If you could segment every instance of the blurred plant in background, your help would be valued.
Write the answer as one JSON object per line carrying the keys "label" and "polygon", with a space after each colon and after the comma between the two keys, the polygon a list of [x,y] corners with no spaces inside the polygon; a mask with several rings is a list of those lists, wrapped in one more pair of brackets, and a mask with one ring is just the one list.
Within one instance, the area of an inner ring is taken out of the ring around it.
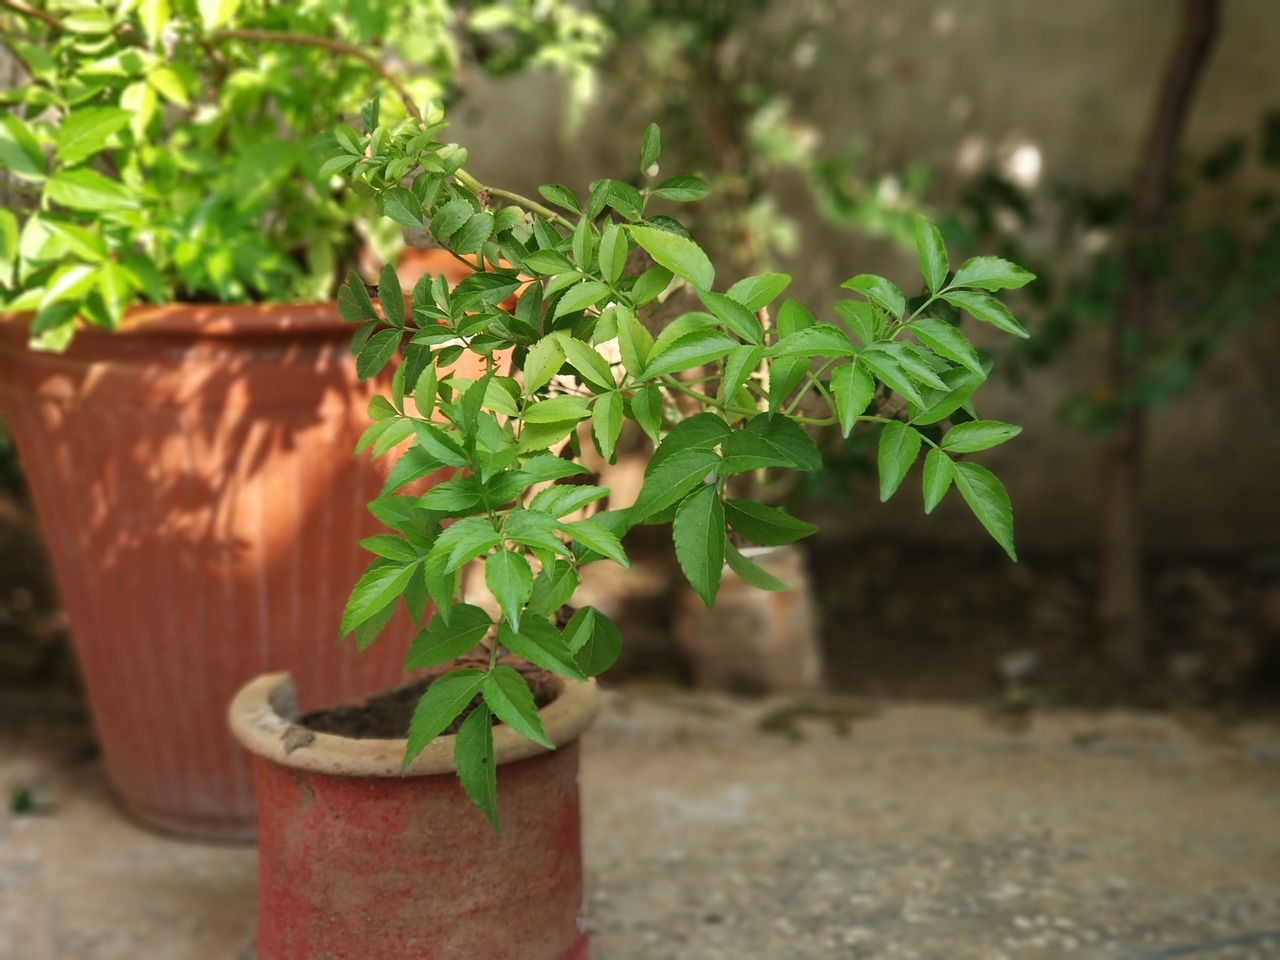
{"label": "blurred plant in background", "polygon": [[68,342],[78,316],[106,328],[118,325],[127,306],[137,303],[330,299],[362,245],[381,246],[363,227],[363,202],[321,165],[338,145],[326,131],[334,114],[355,112],[376,85],[402,73],[401,97],[452,102],[465,90],[471,67],[503,73],[539,65],[561,70],[582,96],[606,35],[597,20],[565,0],[511,0],[461,5],[435,0],[373,5],[355,0],[313,0],[284,4],[258,0],[51,0],[41,4],[4,0],[0,5],[3,42],[29,76],[0,94],[0,163],[10,204],[0,211],[0,311],[34,311],[33,336],[55,348]]}

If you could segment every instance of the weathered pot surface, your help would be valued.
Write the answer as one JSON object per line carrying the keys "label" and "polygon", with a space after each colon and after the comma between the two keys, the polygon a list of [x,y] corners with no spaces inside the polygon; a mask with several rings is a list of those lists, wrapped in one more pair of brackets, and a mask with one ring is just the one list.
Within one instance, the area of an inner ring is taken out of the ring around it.
{"label": "weathered pot surface", "polygon": [[545,731],[558,748],[550,752],[502,725],[494,728],[501,833],[497,833],[466,796],[455,775],[452,735],[437,738],[405,771],[401,769],[405,739],[356,739],[315,732],[298,724],[297,694],[287,674],[272,674],[255,679],[238,693],[228,712],[234,735],[252,752],[259,809],[260,910],[257,960],[588,960],[590,952],[583,897],[577,739],[597,709],[598,694],[594,683],[565,682],[555,701],[540,710]]}

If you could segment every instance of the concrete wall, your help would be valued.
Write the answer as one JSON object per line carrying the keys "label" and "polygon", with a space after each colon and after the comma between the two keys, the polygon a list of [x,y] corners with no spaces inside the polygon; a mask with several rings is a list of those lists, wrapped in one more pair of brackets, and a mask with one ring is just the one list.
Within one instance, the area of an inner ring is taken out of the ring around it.
{"label": "concrete wall", "polygon": [[[796,117],[812,124],[832,150],[856,136],[869,137],[875,162],[891,170],[924,159],[934,170],[941,204],[976,162],[1031,144],[1042,158],[1040,185],[1064,182],[1099,187],[1128,185],[1178,23],[1182,5],[1172,0],[1078,0],[1069,4],[1013,0],[846,0],[832,4],[813,66],[804,69],[770,55],[771,79],[789,92]],[[1149,445],[1146,528],[1151,547],[1163,550],[1252,550],[1280,548],[1280,334],[1273,311],[1213,359],[1192,393],[1155,416]],[[1096,530],[1098,442],[1059,421],[1055,413],[1067,391],[1093,381],[1102,361],[1102,339],[1080,342],[1025,390],[993,389],[981,413],[1026,424],[1026,434],[985,460],[1005,478],[1014,502],[1024,550],[1088,548]],[[455,121],[454,136],[471,146],[474,172],[523,191],[553,180],[581,189],[596,176],[630,176],[646,117],[636,108],[641,92],[605,84],[584,135],[564,139],[554,83],[539,85],[526,79],[479,88]],[[1280,6],[1273,0],[1229,0],[1223,4],[1222,30],[1189,119],[1187,145],[1202,152],[1230,134],[1252,132],[1265,111],[1280,109]],[[797,184],[783,179],[776,184],[790,211],[804,219],[804,257],[791,264],[797,297],[813,305],[829,301],[839,280],[859,271],[882,271],[916,285],[913,265],[882,243],[821,224]],[[910,478],[902,502],[881,508],[871,496],[853,512],[821,508],[831,529],[881,535],[891,526],[916,537],[983,538],[960,504],[945,504],[932,519],[917,519],[919,501]],[[770,21],[743,24],[747,36],[760,44],[780,34],[797,7],[783,3]]]}

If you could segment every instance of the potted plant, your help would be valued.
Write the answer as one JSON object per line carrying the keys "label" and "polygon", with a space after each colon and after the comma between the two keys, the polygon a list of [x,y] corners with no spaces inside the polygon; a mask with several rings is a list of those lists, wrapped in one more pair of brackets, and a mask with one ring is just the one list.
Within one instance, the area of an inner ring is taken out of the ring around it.
{"label": "potted plant", "polygon": [[[397,60],[417,63],[427,72],[395,83],[405,97],[452,95],[481,40],[495,69],[511,69],[565,46],[576,71],[589,67],[590,30],[558,35],[572,10],[559,2],[502,21],[491,16],[504,4],[479,5],[465,25],[434,2],[410,2],[377,9],[347,0],[301,4],[176,2],[120,5],[102,0],[0,4],[4,47],[25,68],[26,80],[0,93],[0,167],[8,203],[0,212],[0,403],[21,453],[50,550],[110,777],[129,810],[149,823],[202,836],[251,837],[254,821],[249,770],[221,720],[226,700],[245,679],[264,669],[306,666],[308,695],[322,701],[374,690],[395,678],[403,654],[392,645],[352,664],[336,645],[315,649],[312,637],[342,609],[345,591],[362,562],[353,542],[370,529],[348,505],[374,498],[384,481],[376,469],[349,456],[374,391],[358,377],[371,371],[347,353],[348,335],[334,298],[337,282],[368,248],[389,256],[398,242],[363,224],[364,201],[334,178],[339,140],[324,131],[334,110],[357,105]],[[153,732],[164,729],[173,745],[156,747]],[[447,256],[455,281],[467,269]]]}
{"label": "potted plant", "polygon": [[[688,176],[657,177],[661,135],[654,125],[644,134],[638,183],[600,179],[583,198],[561,185],[544,186],[536,200],[480,183],[465,169],[466,150],[442,140],[441,116],[346,135],[349,176],[406,229],[426,229],[455,254],[477,258],[478,271],[451,290],[438,277],[418,280],[407,310],[385,295],[380,310],[356,276],[340,292],[366,371],[396,364],[392,388],[373,402],[373,435],[408,440],[371,511],[391,530],[363,541],[375,556],[351,593],[339,630],[366,645],[400,605],[418,625],[406,666],[434,669],[435,678],[394,695],[400,726],[369,727],[369,715],[387,716],[382,702],[351,713],[374,737],[338,736],[340,713],[300,717],[289,677],[267,675],[244,687],[231,707],[231,727],[254,755],[260,793],[262,910],[259,957],[315,957],[338,936],[359,937],[361,957],[586,958],[577,834],[576,737],[593,710],[592,679],[613,664],[622,643],[618,630],[597,608],[572,606],[581,566],[601,559],[627,565],[626,532],[639,524],[671,524],[679,564],[705,603],[713,603],[725,568],[764,590],[782,586],[738,548],[737,537],[763,545],[796,541],[816,529],[776,507],[726,494],[729,479],[759,469],[813,470],[821,460],[805,425],[880,422],[879,467],[883,494],[895,492],[923,450],[924,508],[931,511],[953,485],[1008,555],[1014,555],[1010,501],[996,476],[963,456],[1013,438],[1018,426],[978,418],[971,400],[989,368],[959,328],[928,316],[942,302],[1019,337],[1026,331],[989,292],[1024,285],[1032,275],[1002,259],[978,256],[952,271],[938,231],[921,219],[916,232],[926,293],[915,310],[885,277],[854,275],[824,321],[784,294],[790,278],[775,273],[719,283],[711,260],[675,218],[649,212],[649,201],[702,193]],[[610,503],[608,489],[580,482],[589,445],[610,461],[625,419],[634,421],[655,444],[635,503]],[[675,284],[689,287],[702,303],[653,337],[643,319]],[[477,560],[501,612],[494,617],[459,594],[461,570]],[[459,472],[424,495],[402,492],[405,483],[446,466]],[[478,374],[460,377],[450,366],[467,353],[482,363]],[[903,399],[897,414],[867,412],[887,392]],[[530,783],[548,768],[542,801],[529,800]],[[414,893],[423,876],[430,877],[430,896]],[[512,350],[510,371],[492,358]]]}

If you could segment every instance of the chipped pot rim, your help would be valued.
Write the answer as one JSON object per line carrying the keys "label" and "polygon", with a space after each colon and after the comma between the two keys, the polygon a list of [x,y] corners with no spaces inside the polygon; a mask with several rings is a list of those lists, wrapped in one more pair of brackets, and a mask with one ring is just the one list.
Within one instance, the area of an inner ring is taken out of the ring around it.
{"label": "chipped pot rim", "polygon": [[[342,776],[390,777],[421,776],[456,772],[453,756],[455,735],[443,735],[433,740],[407,768],[402,768],[407,739],[361,739],[312,731],[294,722],[300,714],[295,684],[290,674],[283,672],[258,676],[240,689],[227,709],[230,731],[246,749],[258,756],[292,769]],[[539,711],[546,736],[558,747],[576,740],[598,710],[600,695],[595,680],[578,681],[556,676],[557,698]],[[549,751],[504,724],[494,726],[494,744],[497,764],[521,760]]]}

